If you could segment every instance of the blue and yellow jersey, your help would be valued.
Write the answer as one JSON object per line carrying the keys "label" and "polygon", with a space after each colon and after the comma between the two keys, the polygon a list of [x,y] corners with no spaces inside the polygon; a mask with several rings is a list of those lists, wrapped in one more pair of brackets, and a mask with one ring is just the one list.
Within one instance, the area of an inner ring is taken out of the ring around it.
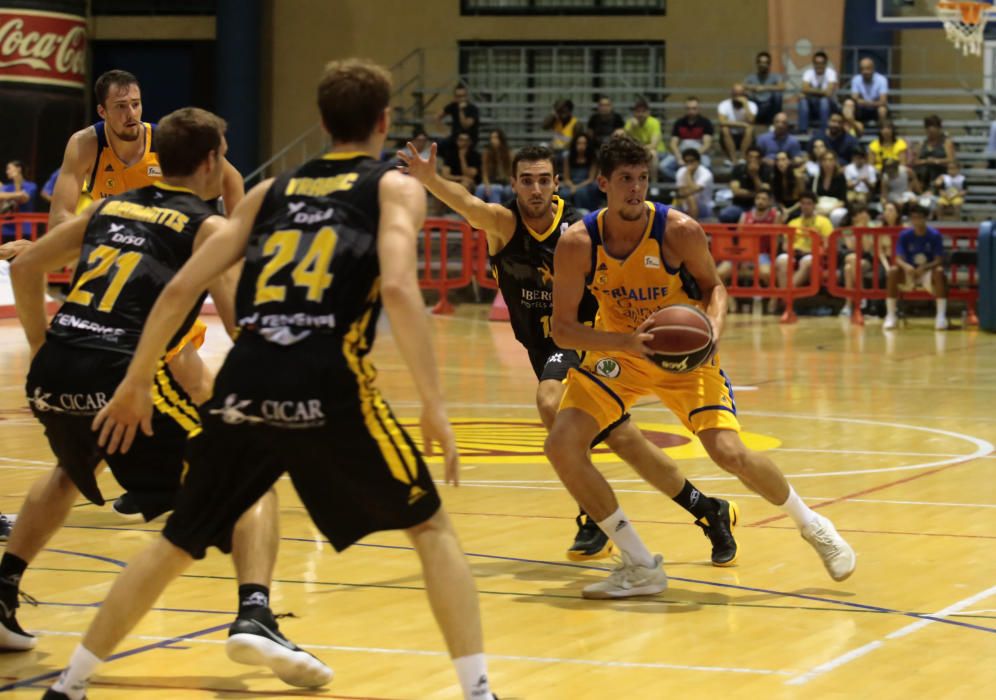
{"label": "blue and yellow jersey", "polygon": [[592,244],[592,263],[587,282],[598,303],[599,309],[595,327],[600,330],[623,333],[631,332],[656,311],[665,306],[677,304],[689,304],[702,308],[701,293],[695,281],[683,266],[671,268],[664,258],[662,248],[665,237],[669,206],[646,202],[649,212],[648,222],[641,240],[625,259],[615,258],[605,250],[603,229],[606,210],[602,209],[588,214],[583,219]]}
{"label": "blue and yellow jersey", "polygon": [[145,148],[141,159],[129,166],[122,162],[114,152],[107,139],[104,121],[98,121],[93,125],[97,136],[97,153],[87,181],[84,186],[77,208],[77,213],[94,201],[121,194],[150,185],[160,180],[162,176],[157,154],[153,146],[154,124],[143,123]]}

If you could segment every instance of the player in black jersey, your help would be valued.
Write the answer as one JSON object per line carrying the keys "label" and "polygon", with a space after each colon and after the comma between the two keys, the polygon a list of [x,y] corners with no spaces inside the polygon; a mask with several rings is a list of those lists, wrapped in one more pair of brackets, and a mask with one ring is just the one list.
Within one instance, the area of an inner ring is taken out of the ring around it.
{"label": "player in black jersey", "polygon": [[[149,520],[171,508],[180,485],[187,436],[200,430],[197,409],[175,381],[165,360],[159,363],[153,393],[156,403],[153,435],[143,435],[128,454],[105,454],[90,426],[121,380],[135,349],[145,320],[161,290],[198,247],[214,236],[224,221],[202,198],[216,183],[225,148],[223,120],[203,110],[184,109],[164,118],[157,136],[166,177],[162,182],[104,200],[54,229],[16,257],[11,269],[18,311],[33,357],[26,387],[31,410],[43,425],[58,465],[31,488],[0,563],[0,649],[23,650],[34,647],[36,639],[22,630],[14,616],[21,578],[28,565],[62,525],[79,493],[98,505],[104,500],[95,476],[103,460],[123,487],[162,496],[148,501],[143,515]],[[235,528],[235,558],[240,586],[240,614],[230,630],[233,648],[245,640],[247,623],[267,627],[265,640],[250,639],[286,661],[271,666],[286,682],[304,686],[323,685],[332,672],[304,651],[291,651],[292,644],[281,637],[266,599],[279,539],[275,494],[266,494]],[[78,260],[70,293],[47,329],[44,306],[44,272]],[[234,330],[233,283],[220,274],[211,289],[221,316]],[[201,302],[191,304],[169,347],[192,326]],[[292,660],[300,667],[288,673],[286,662]]]}
{"label": "player in black jersey", "polygon": [[[581,365],[578,352],[557,347],[551,333],[553,262],[555,248],[563,230],[581,218],[556,194],[559,185],[552,151],[544,147],[532,146],[519,149],[512,163],[514,200],[502,205],[485,203],[462,188],[436,175],[436,145],[431,146],[429,159],[422,158],[410,143],[407,150],[397,152],[409,173],[421,181],[433,195],[485,232],[493,268],[506,303],[515,336],[526,349],[538,381],[536,400],[540,417],[548,430],[552,424],[564,392],[563,381],[570,368]],[[737,506],[717,497],[706,497],[683,476],[675,462],[647,440],[627,415],[596,438],[596,444],[603,440],[622,459],[631,465],[641,476],[692,514],[712,543],[712,564],[730,567],[737,558],[737,545],[731,531],[737,520]],[[603,530],[582,511],[577,519],[579,531],[567,554],[574,561],[608,556],[612,546]],[[591,326],[598,306],[594,296],[586,291],[578,310],[578,320]]]}
{"label": "player in black jersey", "polygon": [[390,126],[390,75],[374,63],[352,60],[329,64],[319,86],[319,108],[334,145],[330,153],[252,189],[228,222],[179,272],[156,302],[124,381],[94,423],[109,452],[133,450],[138,426],[148,434],[152,408],[148,392],[155,379],[158,351],[181,323],[189,308],[215,276],[245,258],[235,302],[240,333],[217,377],[213,398],[204,407],[203,433],[192,439],[188,451],[189,471],[176,508],[158,541],[136,557],[120,575],[56,688],[77,700],[101,657],[106,657],[149,608],[168,582],[220,540],[242,512],[286,471],[313,520],[339,551],[372,532],[404,528],[420,557],[427,593],[457,670],[465,699],[490,700],[476,592],[470,571],[423,458],[374,385],[375,371],[368,358],[382,302],[392,324],[393,335],[423,401],[421,428],[428,454],[441,443],[447,483],[458,482],[458,456],[442,400],[424,305],[416,277],[416,239],[425,213],[425,193],[419,183],[378,160]]}

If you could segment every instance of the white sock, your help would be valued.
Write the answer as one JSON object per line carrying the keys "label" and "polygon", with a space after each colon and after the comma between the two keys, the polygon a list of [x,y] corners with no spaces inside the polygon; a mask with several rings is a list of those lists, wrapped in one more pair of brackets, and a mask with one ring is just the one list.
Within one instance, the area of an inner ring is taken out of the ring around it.
{"label": "white sock", "polygon": [[947,298],[937,298],[936,301],[936,314],[937,318],[943,318],[946,316],[947,304]]}
{"label": "white sock", "polygon": [[54,690],[64,693],[72,700],[83,700],[87,689],[88,680],[102,661],[83,646],[79,644],[73,652],[69,664],[53,685]]}
{"label": "white sock", "polygon": [[653,568],[655,564],[654,557],[649,551],[620,507],[615,512],[605,519],[596,523],[619,548],[623,552],[627,554],[632,562],[638,565]]}
{"label": "white sock", "polygon": [[465,700],[492,700],[493,695],[490,688],[487,673],[486,656],[482,653],[452,659],[461,685]]}
{"label": "white sock", "polygon": [[895,316],[897,312],[897,299],[893,298],[886,298],[886,304],[887,314],[890,316]]}
{"label": "white sock", "polygon": [[780,507],[791,517],[800,530],[806,525],[817,517],[817,514],[805,504],[790,485],[788,498]]}

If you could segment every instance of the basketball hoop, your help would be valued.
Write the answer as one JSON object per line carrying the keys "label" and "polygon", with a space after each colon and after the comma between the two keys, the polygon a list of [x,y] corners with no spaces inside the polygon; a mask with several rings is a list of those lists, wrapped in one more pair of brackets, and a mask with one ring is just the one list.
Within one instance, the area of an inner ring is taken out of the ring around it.
{"label": "basketball hoop", "polygon": [[956,49],[960,48],[966,57],[970,54],[981,55],[983,36],[987,20],[987,13],[993,9],[993,5],[983,2],[977,2],[966,0],[960,0],[954,2],[944,1],[938,2],[936,6],[936,14],[943,24],[947,37],[954,45]]}

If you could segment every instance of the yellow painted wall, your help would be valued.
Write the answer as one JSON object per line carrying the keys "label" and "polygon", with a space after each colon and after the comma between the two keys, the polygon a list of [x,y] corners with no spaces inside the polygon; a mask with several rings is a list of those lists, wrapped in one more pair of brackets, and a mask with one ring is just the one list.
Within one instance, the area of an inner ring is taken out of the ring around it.
{"label": "yellow painted wall", "polygon": [[481,40],[524,41],[596,40],[601,41],[667,41],[666,64],[667,74],[710,73],[709,79],[689,77],[677,81],[683,86],[723,87],[751,70],[754,53],[767,45],[767,0],[670,0],[667,16],[587,17],[528,17],[460,16],[460,0],[267,0],[267,11],[271,13],[267,62],[271,95],[263,116],[269,143],[263,152],[273,152],[317,121],[313,89],[326,61],[359,54],[390,66],[417,48],[426,48],[425,82],[428,89],[446,86],[458,72],[458,42]]}

